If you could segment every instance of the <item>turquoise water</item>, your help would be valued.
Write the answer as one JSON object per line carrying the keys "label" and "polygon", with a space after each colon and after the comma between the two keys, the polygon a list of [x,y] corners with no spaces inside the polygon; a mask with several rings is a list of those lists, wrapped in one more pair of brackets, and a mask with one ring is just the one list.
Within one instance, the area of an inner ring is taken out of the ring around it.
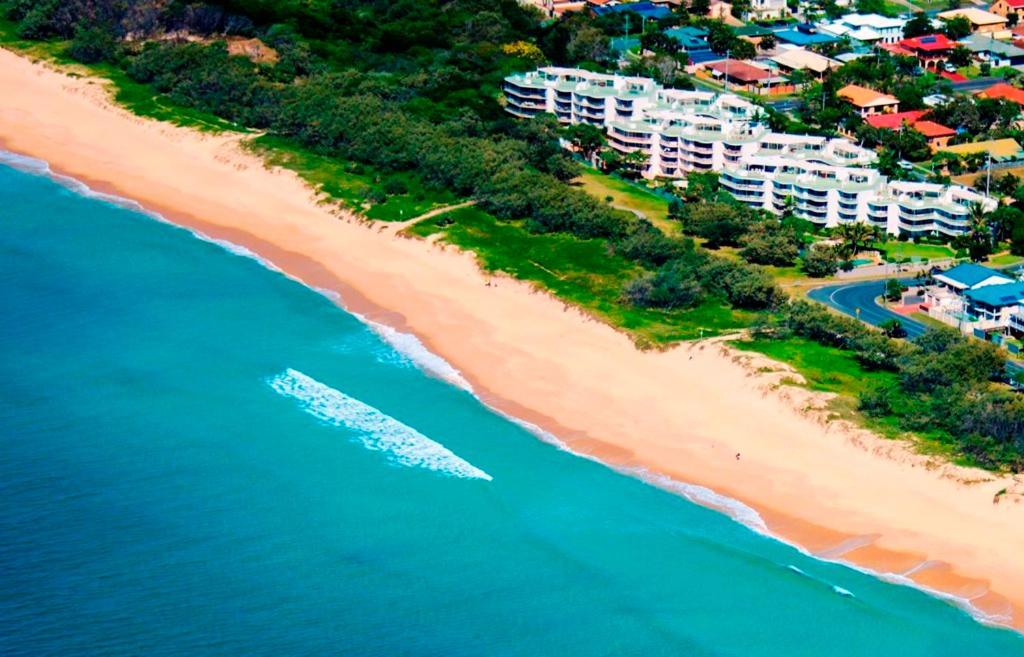
{"label": "turquoise water", "polygon": [[[0,579],[0,655],[447,655],[923,656],[1024,654],[1024,642],[1015,634],[981,625],[953,605],[835,564],[820,563],[719,513],[559,449],[483,406],[468,391],[424,373],[418,363],[323,296],[249,259],[137,212],[81,195],[43,176],[0,166]],[[415,355],[412,339],[389,335]]]}

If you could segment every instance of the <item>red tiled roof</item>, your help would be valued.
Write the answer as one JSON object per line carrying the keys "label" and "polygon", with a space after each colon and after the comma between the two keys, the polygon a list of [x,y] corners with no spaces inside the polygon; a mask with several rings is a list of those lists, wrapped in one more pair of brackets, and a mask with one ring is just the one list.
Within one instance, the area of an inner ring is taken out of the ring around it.
{"label": "red tiled roof", "polygon": [[886,129],[899,129],[905,121],[909,125],[913,125],[925,115],[927,111],[918,110],[895,113],[883,114],[877,114],[866,118],[866,123],[875,128]]}
{"label": "red tiled roof", "polygon": [[983,98],[998,99],[1005,99],[1016,103],[1020,105],[1024,105],[1024,91],[1006,83],[998,83],[987,89],[980,91],[977,95]]}
{"label": "red tiled roof", "polygon": [[942,71],[939,75],[953,82],[963,82],[968,80],[967,76],[954,72]]}
{"label": "red tiled roof", "polygon": [[898,43],[902,47],[914,50],[928,52],[949,50],[956,46],[956,42],[950,40],[943,34],[934,34],[905,39]]}
{"label": "red tiled roof", "polygon": [[1012,8],[1020,8],[1024,7],[1024,0],[1006,0],[1007,5]]}
{"label": "red tiled roof", "polygon": [[752,65],[740,60],[729,59],[708,64],[706,68],[729,75],[728,77],[746,82],[756,82],[767,79],[772,75],[766,70]]}
{"label": "red tiled roof", "polygon": [[927,120],[923,120],[913,124],[913,129],[929,138],[934,138],[947,136],[951,136],[955,134],[955,130],[943,125]]}
{"label": "red tiled roof", "polygon": [[898,43],[893,44],[880,44],[879,47],[893,54],[903,56],[913,56],[913,51],[903,47]]}

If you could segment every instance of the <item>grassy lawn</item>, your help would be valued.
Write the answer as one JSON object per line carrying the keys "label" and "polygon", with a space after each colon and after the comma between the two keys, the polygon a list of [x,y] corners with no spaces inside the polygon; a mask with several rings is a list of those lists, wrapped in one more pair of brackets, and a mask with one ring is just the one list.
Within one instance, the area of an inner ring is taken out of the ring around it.
{"label": "grassy lawn", "polygon": [[603,201],[610,197],[612,206],[643,215],[668,235],[679,234],[680,228],[678,223],[668,218],[668,200],[636,184],[588,168],[575,182],[583,189],[595,197]]}
{"label": "grassy lawn", "polygon": [[[372,219],[386,221],[401,221],[414,218],[432,209],[455,203],[459,200],[452,192],[425,187],[415,175],[407,172],[385,175],[367,166],[315,154],[284,138],[264,134],[246,143],[248,147],[265,158],[268,164],[290,169],[328,198]],[[386,195],[383,191],[387,186],[387,181],[397,184],[399,189],[406,189],[405,193]],[[374,192],[379,192],[383,200],[373,201]]]}
{"label": "grassy lawn", "polygon": [[995,266],[1008,266],[1024,262],[1024,256],[1015,255],[1008,253],[1002,253],[988,258],[988,264]]}
{"label": "grassy lawn", "polygon": [[640,344],[653,345],[720,334],[749,325],[755,317],[752,313],[733,310],[717,299],[710,299],[694,309],[664,311],[631,307],[621,302],[621,292],[626,283],[643,271],[638,266],[618,256],[609,254],[606,244],[599,240],[581,240],[567,235],[530,233],[519,222],[500,222],[490,215],[474,208],[463,208],[413,224],[407,232],[423,237],[440,233],[443,240],[475,253],[484,271],[503,272],[519,279],[535,283],[561,299],[578,307],[631,334]]}
{"label": "grassy lawn", "polygon": [[954,250],[945,245],[925,244],[916,244],[912,242],[891,241],[887,242],[877,242],[872,247],[882,252],[885,259],[890,262],[900,262],[916,258],[927,260],[951,258],[954,254]]}
{"label": "grassy lawn", "polygon": [[950,328],[950,325],[944,323],[930,316],[926,313],[921,311],[910,313],[910,318],[923,324],[930,328]]}

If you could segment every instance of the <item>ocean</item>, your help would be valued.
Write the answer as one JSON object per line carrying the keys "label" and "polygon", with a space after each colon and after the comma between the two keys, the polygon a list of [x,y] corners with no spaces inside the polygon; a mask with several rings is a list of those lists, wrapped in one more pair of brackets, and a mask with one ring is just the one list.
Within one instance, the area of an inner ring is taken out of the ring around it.
{"label": "ocean", "polygon": [[755,512],[734,504],[730,515],[693,503],[714,493],[685,485],[672,492],[574,454],[482,404],[453,370],[408,335],[370,324],[234,246],[207,240],[65,180],[46,175],[42,164],[8,156],[0,167],[0,647],[0,655],[207,656],[261,655],[498,656],[937,656],[1024,655],[1021,636],[978,623],[961,606],[838,564],[821,561],[760,533]]}

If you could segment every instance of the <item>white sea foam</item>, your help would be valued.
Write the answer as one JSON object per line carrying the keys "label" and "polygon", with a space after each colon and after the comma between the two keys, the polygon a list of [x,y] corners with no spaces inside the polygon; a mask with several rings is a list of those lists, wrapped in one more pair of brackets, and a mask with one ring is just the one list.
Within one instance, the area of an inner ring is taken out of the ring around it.
{"label": "white sea foam", "polygon": [[422,468],[461,478],[492,480],[490,475],[459,457],[442,445],[428,438],[414,429],[368,405],[320,382],[297,370],[289,369],[270,380],[271,387],[280,394],[298,400],[306,412],[329,424],[346,427],[357,433],[361,443],[368,449],[385,453],[392,462],[405,466]]}
{"label": "white sea foam", "polygon": [[634,474],[645,481],[655,486],[680,495],[691,502],[720,511],[756,532],[767,535],[769,530],[764,520],[756,510],[740,501],[721,494],[703,486],[678,481],[667,476],[651,473],[641,467],[623,471]]}
{"label": "white sea foam", "polygon": [[833,585],[832,590],[839,595],[846,597],[852,597],[850,598],[857,597],[853,593],[846,589],[837,585]]}

